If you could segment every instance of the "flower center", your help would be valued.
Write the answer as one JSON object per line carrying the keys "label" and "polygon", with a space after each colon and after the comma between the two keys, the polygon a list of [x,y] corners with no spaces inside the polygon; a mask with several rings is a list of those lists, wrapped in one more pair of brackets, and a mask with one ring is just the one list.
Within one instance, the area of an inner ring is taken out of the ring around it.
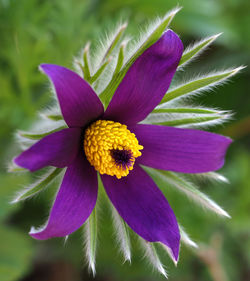
{"label": "flower center", "polygon": [[139,145],[138,141],[135,135],[128,130],[126,125],[123,125],[117,122],[104,120],[98,120],[92,124],[86,129],[84,137],[84,149],[87,159],[94,168],[102,174],[106,174],[108,175],[115,176],[119,179],[129,174],[129,171],[133,169],[135,158],[140,157],[142,152],[138,151],[143,149],[143,146]]}

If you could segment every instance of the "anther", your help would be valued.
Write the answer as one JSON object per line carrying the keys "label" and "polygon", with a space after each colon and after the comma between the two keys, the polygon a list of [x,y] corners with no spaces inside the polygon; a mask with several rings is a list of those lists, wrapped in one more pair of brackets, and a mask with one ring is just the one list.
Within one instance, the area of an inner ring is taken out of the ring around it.
{"label": "anther", "polygon": [[86,129],[84,139],[84,150],[87,158],[91,165],[98,171],[102,174],[106,174],[120,178],[128,175],[130,170],[132,170],[137,157],[141,156],[140,150],[142,150],[144,146],[139,145],[138,141],[135,135],[128,130],[126,125],[123,125],[117,122],[106,120],[98,120],[92,124]]}

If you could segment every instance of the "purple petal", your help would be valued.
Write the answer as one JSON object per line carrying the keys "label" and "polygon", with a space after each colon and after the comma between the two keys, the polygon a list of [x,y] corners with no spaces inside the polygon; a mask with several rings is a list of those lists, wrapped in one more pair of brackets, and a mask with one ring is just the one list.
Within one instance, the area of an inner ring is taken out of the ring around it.
{"label": "purple petal", "polygon": [[75,158],[79,150],[80,146],[80,142],[81,128],[68,128],[51,134],[45,137],[33,145],[28,149],[15,158],[14,161],[18,166],[28,169],[32,172],[42,168],[46,166],[53,166],[61,168],[70,165]]}
{"label": "purple petal", "polygon": [[50,79],[54,85],[64,119],[69,127],[83,127],[91,121],[96,119],[103,114],[103,106],[101,102],[98,97],[88,83],[82,79],[79,75],[72,71],[68,69],[61,66],[49,64],[42,64],[40,68]]}
{"label": "purple petal", "polygon": [[139,157],[137,161],[141,164],[158,169],[187,173],[202,173],[217,170],[223,166],[225,154],[228,147],[232,140],[226,137],[212,133],[198,130],[177,128],[157,125],[138,125],[129,129],[135,134],[138,139],[140,144],[144,146],[141,157]]}
{"label": "purple petal", "polygon": [[104,186],[109,197],[115,207],[121,216],[132,229],[139,235],[146,240],[152,242],[161,242],[171,249],[171,251],[175,260],[178,260],[180,237],[178,225],[174,214],[169,204],[163,194],[143,169],[137,165],[135,165],[134,169],[130,172],[128,176],[120,179],[106,175],[101,175]]}
{"label": "purple petal", "polygon": [[45,227],[41,230],[36,231],[32,229],[30,233],[31,236],[36,239],[43,240],[55,237],[63,237],[77,230],[87,219],[91,213],[96,203],[98,186],[97,179],[97,175],[94,169],[90,165],[86,159],[83,152],[81,152],[72,164],[68,167],[50,214],[49,219]]}
{"label": "purple petal", "polygon": [[160,39],[143,53],[135,62],[128,71],[123,80],[117,89],[105,113],[104,118],[128,124],[133,124],[143,120],[160,102],[168,89],[183,52],[183,45],[180,39],[173,31],[168,30]]}

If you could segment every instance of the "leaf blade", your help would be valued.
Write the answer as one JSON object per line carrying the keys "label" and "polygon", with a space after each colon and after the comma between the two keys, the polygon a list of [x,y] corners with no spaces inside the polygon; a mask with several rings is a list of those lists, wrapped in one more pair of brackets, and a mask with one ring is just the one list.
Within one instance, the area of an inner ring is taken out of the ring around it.
{"label": "leaf blade", "polygon": [[85,47],[83,51],[83,63],[84,63],[83,65],[79,64],[82,70],[84,77],[85,80],[89,82],[91,77],[89,62],[89,53],[90,43],[88,42]]}
{"label": "leaf blade", "polygon": [[177,189],[178,190],[187,195],[188,198],[192,199],[192,200],[208,210],[212,211],[217,214],[225,217],[230,218],[230,215],[224,210],[216,203],[206,195],[197,189],[194,184],[191,183],[186,180],[184,180],[179,174],[178,176],[173,172],[166,171],[160,170],[155,170],[147,168],[145,169],[149,171],[149,173],[159,176],[162,180],[167,182],[171,185],[176,187]]}
{"label": "leaf blade", "polygon": [[26,199],[32,197],[46,188],[50,185],[63,170],[64,169],[58,168],[53,168],[41,179],[40,179],[34,183],[29,187],[20,192],[18,195],[11,203],[15,203]]}
{"label": "leaf blade", "polygon": [[32,133],[20,131],[18,133],[21,137],[31,140],[39,140],[51,134],[61,130],[67,128],[66,124],[65,126],[61,126],[52,130],[51,130],[47,132],[41,133]]}
{"label": "leaf blade", "polygon": [[111,54],[114,49],[117,45],[123,34],[127,27],[127,23],[125,23],[120,26],[119,27],[115,34],[113,39],[110,44],[105,54],[104,55],[102,62],[104,62],[106,58],[108,58]]}
{"label": "leaf blade", "polygon": [[157,252],[157,250],[154,244],[146,241],[144,239],[140,238],[140,242],[143,249],[145,253],[145,256],[153,267],[154,268],[166,278],[168,278],[168,276],[166,270],[165,270],[163,265]]}
{"label": "leaf blade", "polygon": [[174,99],[180,98],[189,95],[187,94],[196,93],[202,91],[207,90],[212,87],[216,86],[220,84],[234,75],[244,68],[245,67],[240,67],[233,69],[229,69],[222,72],[218,72],[212,73],[206,76],[196,78],[186,83],[182,84],[167,92],[160,103],[162,105]]}
{"label": "leaf blade", "polygon": [[217,120],[222,119],[225,117],[223,116],[207,116],[203,117],[199,116],[199,117],[177,119],[169,120],[162,122],[155,122],[151,124],[154,124],[166,126],[180,126],[198,124],[205,123]]}
{"label": "leaf blade", "polygon": [[203,114],[215,114],[220,112],[215,110],[210,109],[196,108],[190,108],[186,107],[180,108],[176,107],[178,108],[164,108],[154,109],[152,113],[154,114],[161,113],[186,113]]}
{"label": "leaf blade", "polygon": [[125,260],[131,262],[131,245],[129,233],[127,225],[117,212],[113,206],[111,206],[113,221],[114,226],[117,232],[116,231],[117,240],[119,243],[120,248]]}
{"label": "leaf blade", "polygon": [[89,79],[90,84],[93,84],[101,75],[111,61],[111,59],[108,59],[107,61],[103,63],[100,67],[95,73],[94,75],[90,77],[90,81]]}
{"label": "leaf blade", "polygon": [[124,42],[123,44],[121,44],[119,51],[117,60],[115,69],[113,75],[113,76],[118,74],[121,69],[123,65],[124,59],[124,50],[126,45],[125,44]]}
{"label": "leaf blade", "polygon": [[179,64],[179,67],[182,66],[186,65],[188,63],[200,54],[210,45],[223,33],[220,33],[207,38],[206,38],[196,43],[192,46],[187,47],[185,51],[184,49],[184,52]]}
{"label": "leaf blade", "polygon": [[113,76],[113,77],[105,89],[101,92],[99,96],[103,103],[106,108],[108,104],[117,88],[127,72],[136,59],[147,49],[152,45],[159,39],[161,35],[170,23],[175,15],[180,9],[181,8],[176,8],[176,9],[169,13],[161,20],[159,24],[154,30],[147,38],[141,46],[135,52],[129,59],[127,62],[117,74]]}
{"label": "leaf blade", "polygon": [[86,258],[90,269],[92,272],[94,276],[96,272],[95,265],[96,256],[97,242],[97,218],[96,209],[95,207],[86,223],[85,228],[86,248]]}
{"label": "leaf blade", "polygon": [[46,114],[45,117],[53,121],[59,121],[64,120],[62,115],[60,114]]}
{"label": "leaf blade", "polygon": [[181,241],[186,245],[193,248],[198,248],[198,246],[189,236],[185,231],[183,227],[179,224],[180,233],[181,237]]}

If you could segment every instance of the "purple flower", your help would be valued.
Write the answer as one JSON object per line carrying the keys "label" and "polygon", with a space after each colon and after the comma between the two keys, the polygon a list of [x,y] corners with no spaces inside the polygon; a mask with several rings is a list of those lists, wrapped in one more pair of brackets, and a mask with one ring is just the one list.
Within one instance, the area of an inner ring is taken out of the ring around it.
{"label": "purple flower", "polygon": [[117,89],[105,113],[102,103],[91,87],[77,74],[63,67],[49,64],[42,64],[40,67],[53,83],[64,119],[69,128],[51,134],[43,138],[14,159],[16,164],[31,171],[35,171],[47,166],[67,167],[61,186],[57,195],[47,223],[42,229],[29,233],[32,237],[43,240],[49,238],[66,236],[78,229],[88,218],[96,204],[98,189],[97,174],[96,170],[100,172],[102,181],[108,196],[120,215],[131,228],[144,239],[151,242],[161,242],[169,248],[172,256],[176,262],[179,255],[180,235],[177,221],[172,209],[163,194],[146,172],[142,169],[141,164],[153,168],[184,173],[202,173],[216,170],[222,167],[226,150],[231,142],[229,138],[212,133],[190,129],[184,129],[158,125],[151,125],[139,124],[160,102],[168,89],[182,55],[183,47],[181,40],[173,31],[167,30],[159,40],[145,51],[133,64]]}

